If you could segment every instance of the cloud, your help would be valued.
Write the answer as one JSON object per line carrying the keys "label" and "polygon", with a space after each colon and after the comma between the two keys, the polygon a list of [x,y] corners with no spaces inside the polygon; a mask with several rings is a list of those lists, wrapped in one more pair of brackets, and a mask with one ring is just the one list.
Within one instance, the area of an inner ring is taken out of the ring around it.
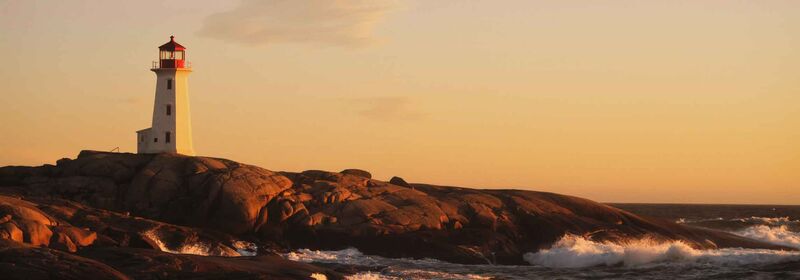
{"label": "cloud", "polygon": [[351,107],[358,115],[372,120],[381,121],[402,121],[415,120],[421,118],[423,114],[413,109],[411,99],[406,97],[371,97],[367,98],[344,99],[350,109]]}
{"label": "cloud", "polygon": [[373,35],[373,29],[385,16],[390,11],[396,7],[396,0],[243,0],[239,6],[233,10],[210,15],[205,19],[199,35],[227,41],[252,45],[263,45],[281,43],[312,43],[316,44],[357,47],[371,44],[377,40]]}

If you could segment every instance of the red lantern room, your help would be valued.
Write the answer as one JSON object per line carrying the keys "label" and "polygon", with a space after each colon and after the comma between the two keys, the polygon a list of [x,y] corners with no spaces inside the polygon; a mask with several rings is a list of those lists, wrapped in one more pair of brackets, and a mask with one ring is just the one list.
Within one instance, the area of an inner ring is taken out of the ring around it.
{"label": "red lantern room", "polygon": [[174,36],[170,36],[170,41],[167,43],[159,47],[159,63],[158,68],[186,68],[185,57],[185,47],[181,45],[174,41]]}

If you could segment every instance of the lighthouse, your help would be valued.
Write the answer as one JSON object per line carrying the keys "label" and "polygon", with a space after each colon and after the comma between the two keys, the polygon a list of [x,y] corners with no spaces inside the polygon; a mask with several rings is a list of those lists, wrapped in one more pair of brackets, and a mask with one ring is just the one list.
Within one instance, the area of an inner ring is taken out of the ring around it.
{"label": "lighthouse", "polygon": [[159,47],[159,60],[153,62],[152,70],[156,75],[156,86],[151,127],[137,131],[137,153],[177,153],[187,155],[194,155],[191,127],[189,104],[188,77],[191,72],[191,66],[186,60],[185,47],[175,42],[174,36],[170,36],[170,41]]}

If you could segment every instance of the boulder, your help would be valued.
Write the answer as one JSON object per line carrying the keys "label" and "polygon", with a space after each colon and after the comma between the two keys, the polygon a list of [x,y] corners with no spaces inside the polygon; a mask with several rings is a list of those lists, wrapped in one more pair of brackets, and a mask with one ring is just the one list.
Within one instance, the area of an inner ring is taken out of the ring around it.
{"label": "boulder", "polygon": [[138,172],[123,196],[126,206],[132,213],[169,222],[211,227],[235,234],[254,231],[265,222],[266,215],[262,214],[268,202],[278,194],[292,185],[289,179],[276,173],[253,166],[227,162],[223,160],[164,154],[155,157]]}
{"label": "boulder", "polygon": [[405,187],[411,188],[411,185],[404,180],[404,179],[400,177],[395,176],[390,179],[389,183],[392,184]]}
{"label": "boulder", "polygon": [[0,238],[5,239],[12,240],[18,242],[24,242],[23,236],[23,232],[12,222],[7,222],[0,225]]}
{"label": "boulder", "polygon": [[58,232],[53,234],[51,239],[49,243],[51,245],[48,247],[55,249],[70,252],[77,252],[77,247],[70,237],[63,233]]}
{"label": "boulder", "polygon": [[36,247],[7,240],[0,239],[0,271],[3,279],[31,280],[36,279],[111,279],[126,280],[130,278],[108,265],[104,264],[99,261],[83,257],[64,251]]}
{"label": "boulder", "polygon": [[362,177],[369,179],[373,178],[372,177],[371,173],[367,171],[359,169],[346,169],[342,171],[339,173],[357,176]]}
{"label": "boulder", "polygon": [[97,238],[97,233],[88,230],[70,226],[59,226],[54,228],[54,231],[60,234],[63,234],[68,237],[77,245],[83,247],[91,245]]}

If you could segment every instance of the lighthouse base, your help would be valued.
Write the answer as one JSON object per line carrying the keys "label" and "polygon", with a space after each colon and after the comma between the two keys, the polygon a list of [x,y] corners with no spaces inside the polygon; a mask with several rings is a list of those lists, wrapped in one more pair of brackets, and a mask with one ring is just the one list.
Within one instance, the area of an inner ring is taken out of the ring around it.
{"label": "lighthouse base", "polygon": [[174,144],[170,144],[170,142],[174,142],[166,139],[160,139],[152,133],[152,128],[148,128],[137,131],[137,153],[142,154],[171,153],[176,153],[185,155],[194,156],[195,154],[193,149],[186,149]]}

